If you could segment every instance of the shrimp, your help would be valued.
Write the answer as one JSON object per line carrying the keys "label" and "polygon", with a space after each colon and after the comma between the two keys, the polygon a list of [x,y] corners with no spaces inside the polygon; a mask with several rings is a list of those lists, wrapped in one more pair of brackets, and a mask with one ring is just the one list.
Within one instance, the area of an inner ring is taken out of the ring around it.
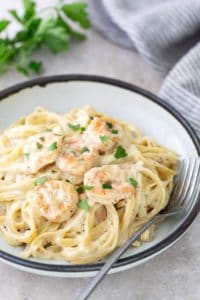
{"label": "shrimp", "polygon": [[88,126],[86,131],[84,134],[86,140],[88,144],[91,144],[97,149],[101,152],[105,152],[111,150],[124,140],[126,136],[124,129],[117,122],[112,119],[100,117],[95,117]]}
{"label": "shrimp", "polygon": [[70,180],[71,183],[77,184],[81,183],[83,181],[83,177],[84,173],[97,164],[99,155],[97,151],[93,148],[85,144],[84,140],[77,137],[72,137],[74,138],[69,138],[64,141],[63,144],[62,149],[56,161],[56,165],[58,169],[65,173],[66,178]]}
{"label": "shrimp", "polygon": [[26,165],[26,169],[27,173],[31,174],[35,174],[36,173],[42,168],[52,163],[54,163],[58,155],[58,153],[62,143],[62,139],[61,136],[59,136],[51,132],[44,132],[46,133],[37,134],[33,136],[30,137],[27,141],[27,142],[23,148],[24,156],[25,154],[27,162]]}
{"label": "shrimp", "polygon": [[136,188],[130,183],[129,179],[133,176],[137,179],[138,167],[134,167],[138,164],[133,165],[132,167],[128,167],[125,163],[124,165],[107,165],[100,167],[96,167],[90,170],[85,174],[84,179],[84,185],[92,187],[91,189],[86,191],[87,196],[90,200],[105,204],[108,203],[116,204],[118,201],[134,196],[136,193]]}
{"label": "shrimp", "polygon": [[39,210],[39,214],[48,220],[52,222],[61,222],[69,220],[72,215],[73,215],[77,208],[78,200],[78,194],[73,185],[64,181],[54,180],[50,180],[35,188],[31,195],[32,200],[32,204]]}

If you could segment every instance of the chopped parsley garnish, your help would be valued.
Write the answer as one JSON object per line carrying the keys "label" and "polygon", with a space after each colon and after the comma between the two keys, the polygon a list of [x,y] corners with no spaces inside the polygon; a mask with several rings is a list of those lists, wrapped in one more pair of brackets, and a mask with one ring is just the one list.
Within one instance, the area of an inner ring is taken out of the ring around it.
{"label": "chopped parsley garnish", "polygon": [[120,132],[117,130],[112,130],[112,134],[118,134]]}
{"label": "chopped parsley garnish", "polygon": [[47,179],[46,176],[43,176],[39,178],[34,181],[34,185],[37,186],[45,183]]}
{"label": "chopped parsley garnish", "polygon": [[45,141],[45,138],[43,137],[38,138],[42,141]]}
{"label": "chopped parsley garnish", "polygon": [[55,173],[56,173],[56,170],[53,170],[50,172]]}
{"label": "chopped parsley garnish", "polygon": [[30,154],[31,153],[26,152],[26,153],[23,154],[28,158],[29,158]]}
{"label": "chopped parsley garnish", "polygon": [[106,122],[106,126],[107,124],[108,128],[112,129],[110,128],[113,128],[113,124],[109,122]]}
{"label": "chopped parsley garnish", "polygon": [[100,136],[100,140],[103,142],[106,142],[108,140],[108,136],[107,136],[103,135],[105,136]]}
{"label": "chopped parsley garnish", "polygon": [[82,134],[84,131],[86,131],[86,128],[85,127],[81,127],[80,130]]}
{"label": "chopped parsley garnish", "polygon": [[109,183],[104,183],[103,185],[102,183],[102,188],[105,189],[112,189],[112,185]]}
{"label": "chopped parsley garnish", "polygon": [[79,187],[75,190],[79,193],[83,193],[84,191],[84,187],[82,186]]}
{"label": "chopped parsley garnish", "polygon": [[53,142],[48,148],[49,151],[53,151],[57,149],[57,142]]}
{"label": "chopped parsley garnish", "polygon": [[70,183],[70,180],[66,179],[65,181],[69,183]]}
{"label": "chopped parsley garnish", "polygon": [[85,186],[80,186],[75,190],[79,193],[83,193],[85,189],[86,190],[92,190],[93,188],[93,186],[83,185]]}
{"label": "chopped parsley garnish", "polygon": [[87,213],[89,209],[89,207],[88,200],[86,199],[84,200],[80,200],[78,204],[78,208],[79,207],[86,211]]}
{"label": "chopped parsley garnish", "polygon": [[81,129],[81,128],[80,124],[74,125],[70,123],[68,123],[68,127],[74,131],[77,131]]}
{"label": "chopped parsley garnish", "polygon": [[81,125],[79,124],[75,125],[70,123],[68,123],[68,127],[74,131],[79,131],[80,130],[82,134],[85,130],[87,129],[85,127],[81,127]]}
{"label": "chopped parsley garnish", "polygon": [[81,153],[88,152],[89,152],[89,150],[86,146],[81,149]]}
{"label": "chopped parsley garnish", "polygon": [[92,116],[90,116],[90,119],[93,120],[95,118]]}
{"label": "chopped parsley garnish", "polygon": [[47,128],[46,131],[47,132],[52,132],[52,129],[51,128]]}
{"label": "chopped parsley garnish", "polygon": [[129,178],[129,181],[132,186],[136,188],[138,183],[137,182],[134,178]]}
{"label": "chopped parsley garnish", "polygon": [[127,156],[126,150],[121,146],[118,146],[116,151],[114,155],[115,157],[115,158],[119,159]]}
{"label": "chopped parsley garnish", "polygon": [[37,142],[37,149],[39,150],[43,148],[43,145],[41,143]]}
{"label": "chopped parsley garnish", "polygon": [[87,190],[92,190],[93,188],[93,186],[85,185],[84,184],[84,189]]}

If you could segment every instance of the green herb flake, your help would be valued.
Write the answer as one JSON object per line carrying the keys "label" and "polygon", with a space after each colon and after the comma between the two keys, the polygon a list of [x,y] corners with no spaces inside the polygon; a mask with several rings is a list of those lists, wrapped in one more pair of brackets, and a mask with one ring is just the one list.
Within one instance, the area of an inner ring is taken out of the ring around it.
{"label": "green herb flake", "polygon": [[108,127],[108,128],[112,129],[113,128],[113,124],[109,122],[106,122],[106,124]]}
{"label": "green herb flake", "polygon": [[81,153],[88,152],[89,152],[89,150],[86,146],[81,149]]}
{"label": "green herb flake", "polygon": [[117,130],[112,130],[112,134],[118,134],[120,132]]}
{"label": "green herb flake", "polygon": [[87,190],[92,190],[93,188],[93,186],[85,185],[84,184],[84,189]]}
{"label": "green herb flake", "polygon": [[43,148],[42,144],[38,142],[37,142],[36,146],[37,144],[37,149],[39,150]]}
{"label": "green herb flake", "polygon": [[30,157],[30,153],[26,152],[26,153],[23,154],[28,158]]}
{"label": "green herb flake", "polygon": [[107,141],[109,137],[104,135],[105,136],[100,136],[100,139],[102,142],[106,142]]}
{"label": "green herb flake", "polygon": [[39,178],[34,181],[34,185],[37,186],[44,184],[47,180],[46,176],[43,176]]}
{"label": "green herb flake", "polygon": [[86,131],[86,128],[85,127],[81,127],[80,130],[82,134],[84,131]]}
{"label": "green herb flake", "polygon": [[65,181],[69,183],[70,183],[70,180],[66,179]]}
{"label": "green herb flake", "polygon": [[39,139],[44,142],[45,140],[45,138],[44,137],[40,137]]}
{"label": "green herb flake", "polygon": [[129,181],[132,186],[136,188],[138,183],[137,182],[134,178],[129,178]]}
{"label": "green herb flake", "polygon": [[53,173],[54,173],[58,172],[55,170],[50,171]]}
{"label": "green herb flake", "polygon": [[68,123],[68,127],[74,131],[77,131],[81,129],[81,128],[80,124],[74,125],[70,123]]}
{"label": "green herb flake", "polygon": [[122,158],[127,157],[127,153],[125,149],[121,146],[118,146],[114,155],[115,157],[115,158],[119,159]]}
{"label": "green herb flake", "polygon": [[46,131],[47,132],[52,132],[52,129],[51,128],[47,128]]}
{"label": "green herb flake", "polygon": [[55,151],[58,147],[57,146],[57,142],[53,142],[48,148],[49,151]]}
{"label": "green herb flake", "polygon": [[112,185],[109,183],[104,183],[103,185],[102,183],[102,188],[105,189],[112,189]]}
{"label": "green herb flake", "polygon": [[87,212],[88,212],[89,208],[88,199],[84,199],[86,200],[80,200],[78,204],[79,205],[77,206],[81,208]]}
{"label": "green herb flake", "polygon": [[82,186],[80,186],[75,190],[79,193],[83,193],[84,191],[84,187]]}

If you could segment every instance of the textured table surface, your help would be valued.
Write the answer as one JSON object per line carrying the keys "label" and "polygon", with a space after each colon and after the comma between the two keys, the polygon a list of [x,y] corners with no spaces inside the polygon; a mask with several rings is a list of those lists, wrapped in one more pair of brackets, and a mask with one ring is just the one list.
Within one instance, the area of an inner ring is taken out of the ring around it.
{"label": "textured table surface", "polygon": [[[199,219],[197,219],[182,239],[178,241],[175,245],[162,254],[142,265],[124,272],[107,276],[90,298],[94,300],[131,300],[135,299],[140,300],[200,300],[200,256]],[[61,54],[55,57],[44,52],[39,55],[44,60],[46,69],[44,75],[79,73],[102,75],[120,79],[136,84],[153,92],[157,93],[162,82],[162,78],[144,62],[138,54],[111,44],[95,32],[89,33],[89,39],[81,44],[72,46],[69,52]],[[51,278],[34,275],[16,270],[0,262],[0,300],[73,300],[80,292],[82,288],[88,284],[89,279],[69,279]],[[0,90],[26,79],[15,71],[11,71],[0,78]],[[6,7],[13,7],[13,0],[8,0],[1,3],[0,15],[4,11]],[[18,0],[14,4],[18,5]]]}

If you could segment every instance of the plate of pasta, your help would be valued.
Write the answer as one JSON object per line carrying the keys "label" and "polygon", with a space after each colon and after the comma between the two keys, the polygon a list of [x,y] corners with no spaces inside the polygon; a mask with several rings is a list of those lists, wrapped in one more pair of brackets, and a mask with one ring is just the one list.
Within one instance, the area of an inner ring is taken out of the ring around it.
{"label": "plate of pasta", "polygon": [[[44,275],[66,277],[76,277],[93,276],[110,254],[121,245],[143,224],[167,206],[174,183],[174,178],[178,172],[178,160],[184,157],[200,154],[200,144],[195,134],[186,121],[172,108],[154,95],[135,86],[116,80],[97,76],[77,75],[60,75],[49,77],[44,77],[19,84],[0,92],[0,251],[1,260],[23,270]],[[178,216],[172,217],[148,229],[141,236],[113,267],[110,272],[118,272],[142,263],[165,250],[181,237],[199,212],[200,206],[198,198],[193,207]]]}

